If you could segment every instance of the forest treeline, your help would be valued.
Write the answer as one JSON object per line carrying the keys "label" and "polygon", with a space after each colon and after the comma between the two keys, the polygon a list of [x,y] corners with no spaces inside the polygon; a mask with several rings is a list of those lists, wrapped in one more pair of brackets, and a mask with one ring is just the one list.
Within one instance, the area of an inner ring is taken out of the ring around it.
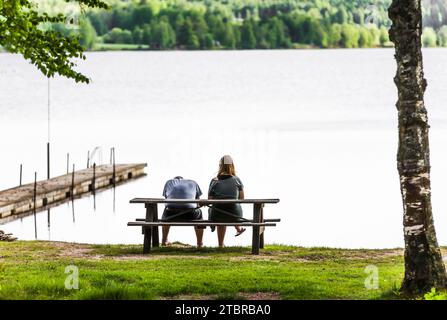
{"label": "forest treeline", "polygon": [[[52,27],[65,34],[78,33],[81,42],[86,48],[91,49],[102,43],[111,44],[137,45],[156,50],[171,49],[266,49],[311,47],[324,48],[361,48],[390,46],[388,31],[390,25],[387,10],[392,0],[199,0],[109,0],[110,10],[87,10],[77,22],[79,27],[75,30],[67,24],[60,24]],[[447,46],[447,12],[442,4],[434,9],[427,1],[424,16],[424,25],[423,41],[425,46]],[[50,3],[58,0],[39,0]]]}

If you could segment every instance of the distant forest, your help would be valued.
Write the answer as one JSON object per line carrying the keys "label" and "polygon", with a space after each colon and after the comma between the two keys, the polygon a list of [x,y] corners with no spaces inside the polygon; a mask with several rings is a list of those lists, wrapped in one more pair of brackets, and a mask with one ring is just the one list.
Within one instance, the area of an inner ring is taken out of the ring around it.
{"label": "distant forest", "polygon": [[[106,0],[111,6],[111,10],[89,10],[73,17],[75,28],[69,23],[54,25],[50,27],[64,34],[78,35],[82,44],[88,49],[104,48],[108,45],[118,48],[142,48],[154,50],[185,49],[189,50],[210,49],[269,49],[292,48],[365,48],[390,46],[388,31],[390,25],[387,10],[392,0],[207,0]],[[424,0],[424,21],[423,44],[428,47],[447,46],[447,1],[442,0],[436,1]],[[36,0],[43,9],[49,8],[53,11],[64,6],[65,1],[55,0]]]}

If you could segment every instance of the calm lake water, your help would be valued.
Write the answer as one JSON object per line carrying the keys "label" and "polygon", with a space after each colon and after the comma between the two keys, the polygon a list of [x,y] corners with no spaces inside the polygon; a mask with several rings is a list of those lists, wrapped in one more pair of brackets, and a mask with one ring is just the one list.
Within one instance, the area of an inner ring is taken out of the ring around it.
{"label": "calm lake water", "polygon": [[[264,215],[283,219],[276,228],[267,229],[266,242],[311,246],[381,248],[403,246],[402,209],[396,164],[397,134],[396,90],[393,81],[395,67],[392,49],[367,50],[319,50],[188,52],[91,52],[78,68],[92,78],[91,85],[80,85],[66,79],[51,79],[51,112],[52,176],[66,173],[66,152],[79,169],[86,166],[87,150],[101,146],[103,163],[108,160],[110,147],[116,147],[116,158],[119,163],[148,162],[147,177],[125,185],[99,193],[95,199],[88,197],[52,209],[49,228],[47,211],[37,214],[38,239],[96,243],[143,243],[140,229],[126,226],[127,222],[144,216],[144,207],[128,203],[134,197],[160,197],[165,180],[178,175],[195,179],[206,194],[210,179],[215,175],[219,158],[226,153],[233,156],[238,174],[244,183],[246,198],[281,198],[279,205],[267,205]],[[35,170],[42,180],[46,175],[47,106],[47,80],[19,56],[2,53],[0,57],[0,144],[1,151],[0,190],[18,185],[20,162],[24,167],[24,180],[31,183]],[[431,135],[433,205],[439,243],[447,245],[447,135],[447,49],[431,49],[424,52],[426,75],[429,84],[426,99],[432,126]],[[0,226],[4,231],[13,233],[21,239],[34,239],[34,218],[29,216]],[[169,240],[195,244],[193,228],[173,228]],[[229,229],[226,245],[250,245],[251,233],[235,238],[234,230]],[[217,235],[207,230],[204,240],[206,245],[217,246]],[[252,207],[246,206],[245,217],[252,216]]]}

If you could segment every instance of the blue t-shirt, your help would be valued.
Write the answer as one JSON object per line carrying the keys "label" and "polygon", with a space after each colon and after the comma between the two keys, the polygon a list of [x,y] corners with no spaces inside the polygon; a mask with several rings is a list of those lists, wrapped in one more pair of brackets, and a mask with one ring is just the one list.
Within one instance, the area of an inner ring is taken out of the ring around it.
{"label": "blue t-shirt", "polygon": [[[166,182],[163,192],[163,196],[167,199],[198,199],[203,194],[199,186],[194,180],[182,179],[171,179]],[[169,204],[169,203],[165,205],[169,208],[196,208],[197,204],[193,203],[181,204]]]}

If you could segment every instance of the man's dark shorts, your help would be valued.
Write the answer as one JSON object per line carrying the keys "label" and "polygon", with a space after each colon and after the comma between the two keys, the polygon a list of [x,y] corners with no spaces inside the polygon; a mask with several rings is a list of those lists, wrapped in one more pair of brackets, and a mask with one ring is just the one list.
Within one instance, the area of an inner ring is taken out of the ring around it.
{"label": "man's dark shorts", "polygon": [[[187,208],[170,208],[166,207],[164,211],[162,216],[162,220],[165,220],[171,222],[188,222],[192,220],[203,220],[202,212],[200,208],[192,208],[187,212],[178,216],[177,215],[182,212],[184,212],[188,210]],[[199,226],[198,228],[200,229],[204,229],[207,227],[203,226]]]}

